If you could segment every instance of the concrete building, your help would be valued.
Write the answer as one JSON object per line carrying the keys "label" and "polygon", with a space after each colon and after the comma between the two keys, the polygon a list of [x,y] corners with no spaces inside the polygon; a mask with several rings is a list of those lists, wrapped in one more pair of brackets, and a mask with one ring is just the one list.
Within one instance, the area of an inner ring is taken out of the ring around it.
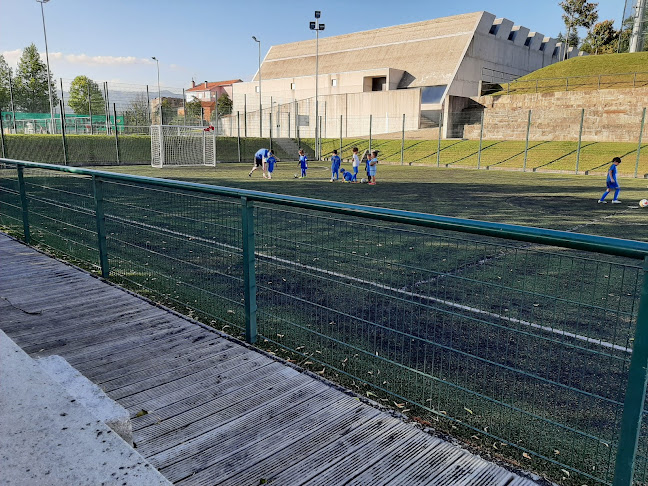
{"label": "concrete building", "polygon": [[[448,121],[456,112],[469,111],[474,103],[470,98],[481,95],[481,80],[506,82],[558,61],[561,57],[562,45],[555,40],[487,12],[476,12],[409,24],[320,39],[319,44],[319,107],[322,135],[327,137],[366,135],[369,129],[367,121],[371,114],[373,134],[402,130],[403,123],[407,131],[436,126],[442,111]],[[273,128],[275,136],[296,136],[298,126],[301,136],[314,136],[314,114],[316,46],[314,39],[271,47],[253,81],[236,84],[233,91],[233,113],[240,112],[248,136],[259,136],[259,106],[258,79],[262,77],[263,131]],[[570,48],[566,57],[572,57],[579,53]],[[445,136],[453,135],[446,130]]]}
{"label": "concrete building", "polygon": [[[225,94],[231,98],[233,95],[233,84],[243,82],[239,79],[231,80],[215,82],[205,82],[197,85],[192,79],[192,86],[185,91],[186,102],[190,102],[194,100],[199,100],[203,109],[203,114],[204,120],[212,120],[212,115],[217,109],[216,105],[219,97]],[[178,115],[183,115],[184,111],[180,110]]]}

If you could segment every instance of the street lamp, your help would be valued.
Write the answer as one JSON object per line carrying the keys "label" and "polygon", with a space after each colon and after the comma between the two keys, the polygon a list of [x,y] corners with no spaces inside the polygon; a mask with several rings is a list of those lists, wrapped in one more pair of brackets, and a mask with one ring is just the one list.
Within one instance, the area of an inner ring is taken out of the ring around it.
{"label": "street lamp", "polygon": [[157,65],[157,77],[158,95],[158,99],[160,118],[160,125],[164,124],[163,123],[162,106],[162,102],[160,86],[160,78],[159,61],[154,55],[151,59],[156,61]]}
{"label": "street lamp", "polygon": [[[50,71],[47,40],[43,4],[48,2],[51,0],[36,0],[41,6],[41,10],[43,27],[45,44],[46,54],[47,78],[49,99],[50,109],[50,114],[52,131],[54,131],[54,120],[53,99],[52,92],[50,75]],[[60,121],[63,123],[63,120]]]}
{"label": "street lamp", "polygon": [[320,159],[321,153],[320,149],[319,130],[318,98],[318,79],[319,75],[318,71],[319,31],[323,31],[325,28],[325,24],[318,22],[321,15],[321,11],[315,11],[315,21],[310,21],[310,29],[316,31],[316,78],[315,101],[315,146],[316,158]]}
{"label": "street lamp", "polygon": [[261,84],[262,80],[261,75],[261,43],[255,36],[251,36],[253,40],[258,43],[258,58],[259,62],[258,75],[259,102],[259,124],[260,126],[259,137],[262,137],[262,111]]}

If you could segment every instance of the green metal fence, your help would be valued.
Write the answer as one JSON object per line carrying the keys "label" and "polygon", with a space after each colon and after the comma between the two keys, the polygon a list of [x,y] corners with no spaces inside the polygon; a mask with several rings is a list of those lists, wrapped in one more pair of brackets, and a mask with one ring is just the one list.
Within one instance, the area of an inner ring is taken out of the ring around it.
{"label": "green metal fence", "polygon": [[0,227],[28,242],[46,248],[115,281],[291,359],[368,397],[406,411],[420,422],[448,432],[566,484],[645,484],[648,480],[648,416],[644,410],[648,357],[648,243],[445,217],[154,178],[0,159]]}

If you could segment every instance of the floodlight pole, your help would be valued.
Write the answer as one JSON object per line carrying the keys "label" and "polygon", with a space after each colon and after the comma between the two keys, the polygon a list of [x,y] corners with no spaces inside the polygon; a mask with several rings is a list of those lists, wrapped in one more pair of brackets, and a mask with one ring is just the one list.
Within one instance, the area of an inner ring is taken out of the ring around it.
{"label": "floodlight pole", "polygon": [[253,40],[258,43],[258,77],[259,99],[259,137],[262,138],[262,88],[261,65],[261,42],[255,36],[251,36]]}
{"label": "floodlight pole", "polygon": [[50,75],[50,71],[48,50],[48,46],[46,34],[46,29],[43,4],[48,2],[51,0],[35,0],[40,3],[41,9],[42,19],[44,35],[46,55],[47,79],[50,109],[51,127],[53,133],[55,128],[54,121],[53,100],[51,84]]}
{"label": "floodlight pole", "polygon": [[319,22],[321,15],[321,11],[315,11],[315,21],[310,23],[310,29],[316,31],[316,71],[315,104],[315,156],[318,160],[321,155],[320,145],[321,141],[319,135],[319,123],[320,125],[318,110],[318,96],[319,62],[319,30],[323,31],[326,25]]}
{"label": "floodlight pole", "polygon": [[157,67],[157,76],[158,98],[159,109],[160,119],[160,125],[164,124],[163,123],[162,106],[162,102],[160,84],[160,78],[159,59],[158,59],[154,56],[151,58],[156,61]]}

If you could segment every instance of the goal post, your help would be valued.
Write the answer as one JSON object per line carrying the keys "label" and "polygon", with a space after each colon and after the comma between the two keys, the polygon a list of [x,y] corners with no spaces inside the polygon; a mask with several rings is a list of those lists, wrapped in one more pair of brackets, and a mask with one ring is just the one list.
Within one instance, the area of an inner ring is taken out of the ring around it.
{"label": "goal post", "polygon": [[216,134],[214,129],[210,127],[192,126],[151,125],[150,129],[151,141],[151,166],[158,168],[174,166],[216,166]]}

